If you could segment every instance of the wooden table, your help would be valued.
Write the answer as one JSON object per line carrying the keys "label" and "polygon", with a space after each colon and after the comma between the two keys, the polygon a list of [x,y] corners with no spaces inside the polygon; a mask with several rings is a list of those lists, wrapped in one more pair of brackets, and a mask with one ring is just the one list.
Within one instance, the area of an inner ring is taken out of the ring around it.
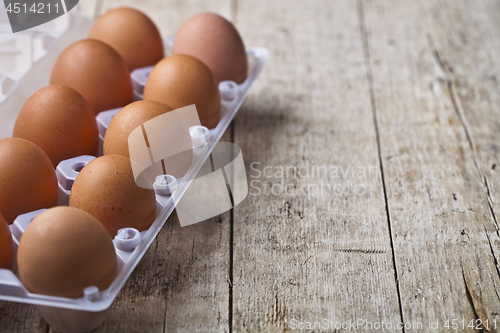
{"label": "wooden table", "polygon": [[[152,16],[164,36],[173,34],[185,19],[200,11],[216,11],[235,22],[248,47],[263,46],[270,50],[271,59],[224,139],[238,144],[242,149],[251,186],[247,199],[232,211],[208,221],[181,229],[175,216],[169,220],[113,304],[109,318],[95,332],[291,331],[308,323],[320,322],[315,331],[330,331],[353,322],[365,321],[358,330],[395,332],[470,331],[470,321],[487,323],[490,331],[500,330],[500,239],[498,229],[500,205],[500,2],[493,0],[476,1],[302,0],[136,1],[108,0],[97,3],[96,14],[119,5],[136,6]],[[48,332],[52,331],[32,306],[10,303],[0,310],[0,332]]]}

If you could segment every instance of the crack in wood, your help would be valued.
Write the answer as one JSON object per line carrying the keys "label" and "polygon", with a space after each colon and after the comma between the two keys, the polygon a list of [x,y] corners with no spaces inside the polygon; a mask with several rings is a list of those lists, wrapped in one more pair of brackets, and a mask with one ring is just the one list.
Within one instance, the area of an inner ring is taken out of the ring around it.
{"label": "crack in wood", "polygon": [[373,254],[383,254],[387,253],[387,252],[383,250],[369,249],[333,249],[332,251],[336,252],[349,253],[354,253]]}
{"label": "crack in wood", "polygon": [[271,317],[271,323],[276,324],[280,327],[284,328],[286,327],[285,320],[285,312],[281,302],[277,294],[274,295],[273,313]]}
{"label": "crack in wood", "polygon": [[[485,308],[485,306],[481,300],[475,295],[474,290],[469,280],[466,275],[462,263],[462,274],[464,281],[466,296],[469,303],[474,314],[475,318],[475,323],[485,323],[490,321],[489,319],[488,312]],[[488,332],[496,332],[496,329],[490,330],[483,326],[483,331]]]}
{"label": "crack in wood", "polygon": [[476,320],[479,319],[478,311],[477,310],[474,303],[471,292],[470,291],[466,277],[462,266],[462,273],[464,281],[465,290],[467,299],[469,303],[474,314]]}
{"label": "crack in wood", "polygon": [[168,306],[166,302],[165,303],[165,307],[163,323],[163,333],[166,333],[166,328],[167,312],[167,308]]}
{"label": "crack in wood", "polygon": [[[367,79],[369,88],[370,102],[375,130],[376,135],[377,151],[381,176],[387,219],[392,255],[392,259],[394,270],[394,276],[398,298],[401,322],[404,322],[404,316],[399,281],[399,277],[395,255],[394,240],[389,209],[386,185],[381,151],[380,136],[377,117],[376,103],[373,83],[373,79],[370,61],[370,55],[368,39],[368,34],[365,21],[363,0],[357,0],[356,4],[357,8],[360,32],[364,57]],[[406,331],[403,325],[402,329],[403,333]]]}
{"label": "crack in wood", "polygon": [[41,321],[44,326],[45,330],[45,333],[49,333],[51,328],[49,324],[42,318],[41,317]]}
{"label": "crack in wood", "polygon": [[[487,231],[486,226],[484,226],[486,236],[488,240],[489,246],[493,257],[496,270],[498,275],[500,276],[500,269],[499,265],[498,260],[496,257],[490,237]],[[498,293],[497,294],[498,296]]]}
{"label": "crack in wood", "polygon": [[493,208],[491,193],[491,188],[488,179],[481,169],[478,161],[476,148],[470,132],[468,124],[462,110],[456,90],[456,84],[454,76],[444,61],[437,49],[435,48],[432,37],[428,35],[429,46],[434,59],[439,68],[443,71],[447,85],[448,92],[456,114],[461,124],[472,153],[473,162],[478,173],[482,179],[486,188],[487,194],[487,198],[489,209],[493,219],[496,230],[498,236],[500,236],[498,224],[498,220]]}
{"label": "crack in wood", "polygon": [[303,265],[304,265],[311,259],[321,254],[329,251],[343,253],[351,253],[372,254],[385,254],[388,252],[384,250],[370,249],[359,249],[339,248],[334,248],[328,250],[322,251],[316,254],[311,255],[306,258],[302,264]]}
{"label": "crack in wood", "polygon": [[[494,279],[492,279],[492,281],[496,295],[499,300],[500,300],[500,295],[499,293]],[[500,313],[497,313],[493,312],[492,315],[500,315]]]}
{"label": "crack in wood", "polygon": [[[230,209],[230,220],[229,243],[229,267],[228,276],[229,274],[228,283],[228,320],[228,327],[229,333],[232,333],[233,329],[233,318],[234,314],[233,301],[234,262],[234,208]],[[231,132],[231,136],[230,141],[234,143],[235,141],[235,123],[233,119],[230,126]],[[230,194],[231,201],[234,207],[234,199],[231,192],[229,192]],[[233,19],[236,24],[236,10],[233,14]],[[233,2],[236,5],[237,0],[233,0],[232,4]]]}

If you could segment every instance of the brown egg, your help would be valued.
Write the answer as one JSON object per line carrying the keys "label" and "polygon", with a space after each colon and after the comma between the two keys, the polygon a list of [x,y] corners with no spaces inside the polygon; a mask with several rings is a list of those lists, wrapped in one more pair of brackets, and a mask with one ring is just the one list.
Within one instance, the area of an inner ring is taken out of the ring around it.
{"label": "brown egg", "polygon": [[117,259],[112,240],[106,230],[98,220],[81,210],[70,207],[56,207],[41,213],[29,224],[21,238],[18,249],[17,260],[20,278],[26,288],[33,293],[62,297],[77,298],[82,297],[85,288],[96,285],[100,290],[107,289],[117,274]]}
{"label": "brown egg", "polygon": [[132,84],[129,71],[125,62],[117,52],[111,47],[103,42],[91,39],[85,39],[74,43],[62,52],[58,58],[52,70],[50,81],[51,84],[61,84],[69,86],[78,91],[89,103],[93,110],[95,115],[102,111],[124,106],[132,102],[133,98]]}
{"label": "brown egg", "polygon": [[50,160],[43,150],[33,143],[24,139],[18,138],[6,138],[0,140],[0,210],[9,224],[12,224],[17,216],[26,213],[36,210],[56,206],[58,201],[58,185],[55,170]]}
{"label": "brown egg", "polygon": [[12,240],[12,236],[7,222],[0,212],[0,268],[7,269],[12,269],[13,265],[14,256]]}
{"label": "brown egg", "polygon": [[217,83],[212,73],[208,67],[199,60],[191,56],[182,54],[178,54],[163,59],[154,67],[147,80],[144,90],[144,99],[155,100],[167,104],[176,109],[193,104],[195,104],[200,118],[201,125],[211,128],[216,127],[220,118],[220,96]]}
{"label": "brown egg", "polygon": [[239,34],[233,25],[223,17],[213,13],[201,13],[192,17],[185,21],[175,36],[172,52],[174,54],[186,54],[191,55],[199,59],[207,65],[212,71],[217,81],[231,80],[240,83],[244,82],[247,76],[247,61],[245,48],[242,40]]}
{"label": "brown egg", "polygon": [[69,87],[61,85],[50,85],[39,90],[28,99],[20,110],[14,127],[13,136],[26,139],[38,145],[49,156],[55,168],[63,160],[82,155],[97,155],[99,142],[98,129],[94,113],[86,100],[75,90]]}
{"label": "brown egg", "polygon": [[113,238],[121,228],[130,227],[143,231],[149,228],[156,218],[156,199],[154,190],[142,188],[136,185],[132,171],[130,159],[119,155],[105,155],[94,160],[84,167],[76,178],[71,191],[69,205],[84,210],[99,220],[105,227]]}
{"label": "brown egg", "polygon": [[[104,155],[115,154],[130,157],[129,146],[131,143],[129,137],[133,130],[143,125],[146,137],[140,138],[140,141],[134,145],[140,150],[140,146],[144,141],[148,147],[159,148],[158,150],[153,149],[153,152],[161,150],[162,155],[157,160],[163,159],[164,167],[162,174],[165,173],[180,177],[184,175],[191,165],[192,159],[192,142],[189,130],[182,117],[176,112],[168,113],[173,109],[162,103],[149,100],[142,100],[130,104],[125,107],[116,114],[111,121],[105,135],[104,142]],[[158,174],[154,174],[149,177],[152,183]],[[155,125],[162,121],[161,126],[148,126],[153,121]],[[139,164],[152,164],[150,160]],[[155,129],[161,127],[161,132]]]}
{"label": "brown egg", "polygon": [[150,18],[143,13],[135,9],[126,7],[119,7],[108,11],[94,22],[89,34],[89,38],[97,39],[111,46],[120,54],[127,64],[130,71],[139,68],[154,65],[164,57],[162,38],[157,28]]}
{"label": "brown egg", "polygon": [[106,131],[103,144],[103,155],[116,154],[129,157],[128,139],[131,132],[139,126],[143,125],[143,123],[151,119],[173,110],[170,106],[159,102],[148,100],[142,100],[130,104],[121,109],[112,119]]}

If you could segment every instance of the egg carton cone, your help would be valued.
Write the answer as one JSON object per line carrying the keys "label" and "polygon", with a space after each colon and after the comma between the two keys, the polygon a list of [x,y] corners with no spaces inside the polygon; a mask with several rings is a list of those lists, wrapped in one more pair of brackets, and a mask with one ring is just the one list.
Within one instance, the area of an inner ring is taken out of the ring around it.
{"label": "egg carton cone", "polygon": [[[83,290],[84,297],[76,299],[56,297],[30,293],[23,285],[19,277],[17,267],[12,270],[0,269],[0,304],[6,301],[33,304],[54,331],[75,333],[88,331],[97,327],[105,320],[112,304],[121,289],[173,211],[179,206],[186,191],[190,190],[212,153],[216,154],[220,140],[244,101],[252,85],[261,72],[267,61],[269,54],[266,48],[254,48],[246,50],[249,68],[247,79],[241,85],[231,81],[220,82],[219,87],[221,99],[221,117],[217,126],[210,130],[202,126],[194,126],[189,128],[193,146],[193,161],[189,169],[183,177],[177,178],[167,175],[159,176],[154,183],[157,205],[157,217],[149,229],[141,232],[132,228],[120,229],[113,241],[118,263],[118,275],[107,289],[101,290],[91,285]],[[60,163],[56,169],[59,186],[59,205],[67,205],[73,183],[80,170],[96,157],[92,156],[79,156]],[[10,227],[13,238],[14,247],[16,254],[19,241],[30,222],[43,211],[43,209],[18,216]],[[147,77],[153,67],[136,69],[131,73],[134,89],[135,100],[141,99]],[[98,124],[101,148],[102,155],[102,142],[107,128],[112,118],[121,108],[100,112],[96,119]],[[245,169],[240,151],[229,166],[220,166],[221,169],[236,168]],[[16,93],[11,93],[10,98],[25,101],[29,96],[29,92],[22,92],[16,97]],[[243,200],[245,195],[238,195],[234,190],[233,195],[235,205]],[[164,41],[167,56],[174,38],[169,38]],[[61,50],[55,48],[45,56],[54,59]],[[48,82],[46,77],[34,83],[38,89]],[[7,98],[0,106],[0,115],[9,103]],[[22,105],[16,100],[14,104],[18,111]],[[246,175],[241,183],[246,187]],[[195,222],[196,216],[186,216]],[[23,76],[34,78],[29,72]],[[17,89],[22,90],[22,79]],[[220,205],[220,209],[232,208]],[[76,40],[80,34],[74,34]],[[12,121],[9,126],[14,126]]]}

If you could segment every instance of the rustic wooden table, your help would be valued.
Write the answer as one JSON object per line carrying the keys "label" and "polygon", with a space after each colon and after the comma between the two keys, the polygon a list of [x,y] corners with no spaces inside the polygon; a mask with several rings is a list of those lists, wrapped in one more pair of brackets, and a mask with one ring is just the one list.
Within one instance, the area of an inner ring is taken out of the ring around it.
{"label": "rustic wooden table", "polygon": [[[249,197],[232,211],[214,219],[181,229],[175,217],[169,220],[113,304],[109,317],[95,332],[289,331],[317,321],[323,325],[315,330],[331,331],[340,324],[353,331],[346,323],[365,321],[358,330],[397,332],[470,331],[470,322],[487,324],[490,332],[500,328],[500,242],[497,217],[500,213],[500,3],[495,0],[473,1],[296,0],[141,1],[108,0],[97,3],[96,14],[119,5],[136,6],[152,16],[164,36],[173,34],[185,19],[200,11],[215,11],[234,21],[248,47],[263,46],[270,50],[271,59],[224,139],[238,144],[242,150],[251,184]],[[0,309],[0,332],[48,332],[52,331],[32,306],[10,303]]]}

